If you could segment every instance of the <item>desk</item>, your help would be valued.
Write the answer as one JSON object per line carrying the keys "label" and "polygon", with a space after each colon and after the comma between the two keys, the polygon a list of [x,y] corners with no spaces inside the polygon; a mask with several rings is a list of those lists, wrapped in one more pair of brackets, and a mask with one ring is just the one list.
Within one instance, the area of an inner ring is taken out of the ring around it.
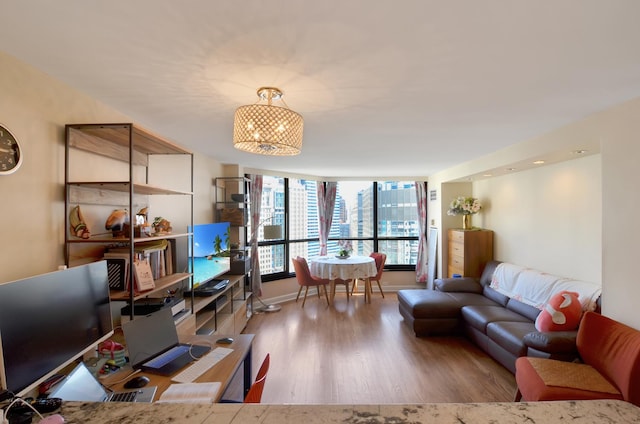
{"label": "desk", "polygon": [[[225,336],[217,335],[213,336],[193,335],[180,338],[180,342],[205,345],[211,345],[213,349],[217,347],[226,347],[234,350],[209,370],[196,379],[195,382],[221,382],[221,387],[214,401],[219,402],[241,365],[244,365],[243,387],[245,395],[252,384],[252,376],[251,371],[253,334],[238,334],[231,336],[234,340],[232,344],[226,345],[217,345],[215,341]],[[136,374],[146,376],[151,380],[146,386],[158,386],[155,396],[154,401],[158,400],[161,394],[172,384],[171,378],[145,372]],[[132,370],[129,365],[119,372],[101,382],[114,390],[124,390],[123,382],[109,386],[110,382],[119,381]]]}
{"label": "desk", "polygon": [[370,303],[371,299],[371,288],[370,277],[377,275],[377,270],[375,261],[372,257],[366,256],[351,256],[345,259],[340,259],[333,256],[323,256],[314,258],[310,260],[310,271],[311,275],[319,278],[331,280],[331,300],[332,304],[335,296],[335,279],[339,278],[345,280],[354,279],[363,279],[365,282],[365,303]]}

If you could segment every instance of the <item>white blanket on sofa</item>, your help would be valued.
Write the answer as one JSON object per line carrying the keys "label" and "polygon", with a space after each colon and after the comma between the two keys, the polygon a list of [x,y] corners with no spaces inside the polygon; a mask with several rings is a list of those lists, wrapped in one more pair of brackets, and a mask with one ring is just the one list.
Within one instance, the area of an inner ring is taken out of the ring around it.
{"label": "white blanket on sofa", "polygon": [[490,287],[507,296],[540,309],[544,307],[555,293],[566,290],[578,293],[581,304],[584,311],[595,309],[597,300],[601,293],[601,286],[595,283],[560,277],[517,265],[506,263],[501,263],[495,268]]}

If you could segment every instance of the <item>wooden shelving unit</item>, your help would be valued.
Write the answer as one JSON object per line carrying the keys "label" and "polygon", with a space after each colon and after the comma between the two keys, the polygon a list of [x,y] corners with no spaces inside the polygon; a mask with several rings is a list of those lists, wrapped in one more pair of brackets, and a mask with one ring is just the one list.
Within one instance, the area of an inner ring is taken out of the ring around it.
{"label": "wooden shelving unit", "polygon": [[217,305],[216,328],[219,333],[240,333],[245,326],[252,313],[252,293],[247,290],[248,278],[247,276],[250,272],[250,259],[247,247],[247,233],[250,208],[249,198],[249,179],[245,177],[221,177],[215,179],[216,189],[216,204],[217,220],[220,222],[229,221],[232,229],[232,242],[236,244],[236,248],[231,249],[231,272],[223,277],[235,282],[232,294],[223,305]]}
{"label": "wooden shelving unit", "polygon": [[[68,267],[84,262],[101,259],[100,255],[113,245],[128,250],[128,263],[132,264],[136,255],[136,245],[159,240],[168,240],[172,247],[170,255],[166,260],[176,265],[179,257],[184,263],[188,255],[186,250],[191,240],[190,234],[186,232],[174,232],[143,237],[135,237],[136,210],[142,205],[149,206],[149,196],[174,196],[187,197],[189,216],[184,220],[193,225],[193,153],[162,137],[132,123],[115,123],[111,124],[68,124],[65,129],[65,189],[66,193],[65,210],[66,221],[65,242],[65,260]],[[137,300],[154,296],[163,297],[169,289],[178,292],[189,287],[191,274],[175,266],[165,276],[154,278],[155,288],[145,292],[135,292],[133,267],[129,265],[128,278],[130,282],[128,291],[111,290],[111,300],[133,303]],[[179,161],[179,167],[187,163],[190,168],[184,171],[189,174],[190,186],[178,189],[159,186],[149,181],[153,155],[172,155],[177,158],[189,157],[186,161]],[[88,239],[79,238],[70,231],[69,212],[77,205],[90,210],[95,228],[103,231],[93,231]],[[103,222],[115,208],[128,210],[129,230],[117,236],[105,231]],[[125,165],[110,166],[111,162],[107,162],[98,168],[115,169],[106,176],[102,175],[93,179],[93,170],[77,158],[82,154],[101,164],[103,160],[120,162]],[[186,299],[188,308],[192,306],[192,299]],[[134,307],[129,318],[134,319]],[[104,159],[92,159],[97,156]]]}

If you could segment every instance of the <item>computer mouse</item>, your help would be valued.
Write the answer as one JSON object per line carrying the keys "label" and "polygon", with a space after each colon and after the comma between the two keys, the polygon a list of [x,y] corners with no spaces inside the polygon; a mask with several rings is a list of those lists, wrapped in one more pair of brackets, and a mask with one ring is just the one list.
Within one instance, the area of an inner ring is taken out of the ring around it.
{"label": "computer mouse", "polygon": [[124,384],[124,388],[128,389],[139,388],[146,386],[149,382],[150,380],[148,377],[144,376],[136,376],[128,381]]}
{"label": "computer mouse", "polygon": [[229,344],[233,343],[234,339],[230,337],[225,337],[217,340],[216,343],[221,344]]}

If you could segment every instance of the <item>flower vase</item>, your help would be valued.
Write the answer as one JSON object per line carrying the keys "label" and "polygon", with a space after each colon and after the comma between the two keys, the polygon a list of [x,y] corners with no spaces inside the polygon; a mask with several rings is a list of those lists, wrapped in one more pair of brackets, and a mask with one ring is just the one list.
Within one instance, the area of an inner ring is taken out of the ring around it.
{"label": "flower vase", "polygon": [[472,228],[471,219],[472,215],[470,214],[464,214],[462,215],[463,219],[463,230],[469,230]]}

